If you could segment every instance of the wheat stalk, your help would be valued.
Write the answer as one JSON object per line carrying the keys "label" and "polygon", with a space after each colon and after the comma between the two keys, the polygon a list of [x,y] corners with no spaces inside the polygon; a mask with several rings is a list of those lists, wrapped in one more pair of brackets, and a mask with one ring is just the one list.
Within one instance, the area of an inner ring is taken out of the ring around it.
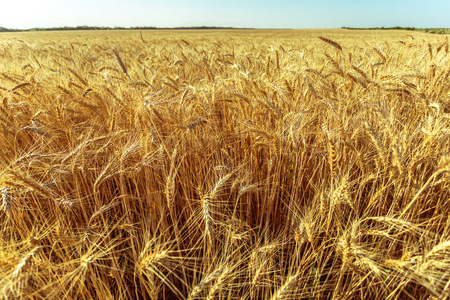
{"label": "wheat stalk", "polygon": [[128,78],[131,82],[132,81],[128,73],[126,66],[119,53],[114,47],[111,47],[111,49],[113,52],[120,67],[123,72]]}
{"label": "wheat stalk", "polygon": [[338,50],[342,52],[343,50],[341,45],[334,41],[330,39],[320,36],[318,36],[319,39],[328,44],[334,47]]}
{"label": "wheat stalk", "polygon": [[291,299],[292,296],[290,295],[298,283],[298,282],[301,278],[301,274],[299,273],[288,277],[282,286],[278,289],[276,291],[270,299],[272,300]]}
{"label": "wheat stalk", "polygon": [[6,187],[0,189],[2,197],[2,201],[1,208],[4,210],[8,217],[9,219],[13,215],[16,209],[13,198],[11,194],[11,189]]}
{"label": "wheat stalk", "polygon": [[175,183],[175,179],[178,167],[176,167],[176,163],[175,162],[177,154],[177,148],[175,148],[172,154],[171,159],[169,174],[167,175],[165,189],[165,193],[167,205],[170,211],[173,212],[173,211],[175,204],[175,190],[176,186]]}
{"label": "wheat stalk", "polygon": [[332,179],[333,177],[334,179],[335,175],[337,160],[336,156],[335,145],[330,141],[328,141],[327,146],[328,144],[328,161],[330,169],[330,175]]}
{"label": "wheat stalk", "polygon": [[194,287],[191,291],[187,299],[190,300],[197,298],[205,289],[211,285],[213,281],[220,277],[224,270],[224,266],[220,266],[222,267],[217,268],[212,272],[202,278],[201,282],[195,286]]}
{"label": "wheat stalk", "polygon": [[18,172],[11,170],[8,172],[11,174],[15,181],[16,181],[22,185],[35,191],[39,194],[46,197],[52,197],[52,194],[50,190],[44,186],[33,179],[26,176]]}
{"label": "wheat stalk", "polygon": [[88,85],[86,81],[76,72],[70,68],[67,68],[69,72],[77,78],[83,85],[87,87]]}
{"label": "wheat stalk", "polygon": [[[26,276],[26,268],[29,264],[31,260],[38,252],[41,248],[40,246],[36,246],[24,256],[22,258],[19,263],[11,274],[11,278],[10,287],[12,293],[15,294],[21,294],[21,292],[25,285],[27,280],[26,280],[22,277]],[[4,296],[6,291],[3,291]],[[4,286],[7,287],[8,285]]]}
{"label": "wheat stalk", "polygon": [[24,87],[29,86],[32,84],[28,82],[24,82],[24,83],[19,84],[12,88],[11,91],[15,91],[19,89],[22,89]]}
{"label": "wheat stalk", "polygon": [[378,56],[382,61],[384,63],[388,62],[387,61],[386,58],[377,48],[373,47],[372,49]]}

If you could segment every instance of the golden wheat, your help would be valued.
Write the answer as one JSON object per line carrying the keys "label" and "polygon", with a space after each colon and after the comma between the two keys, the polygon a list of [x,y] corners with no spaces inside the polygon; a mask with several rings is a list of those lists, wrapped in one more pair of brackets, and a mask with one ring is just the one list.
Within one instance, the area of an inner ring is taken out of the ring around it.
{"label": "golden wheat", "polygon": [[46,32],[0,34],[0,166],[0,298],[59,299],[344,299],[444,299],[449,296],[449,204],[450,98],[448,38],[416,32],[412,36],[403,31],[323,30],[164,31]]}

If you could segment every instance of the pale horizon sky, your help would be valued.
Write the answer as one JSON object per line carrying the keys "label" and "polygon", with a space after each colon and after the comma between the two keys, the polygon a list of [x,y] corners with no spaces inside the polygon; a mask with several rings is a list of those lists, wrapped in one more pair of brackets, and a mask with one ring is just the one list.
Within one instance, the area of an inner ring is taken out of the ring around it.
{"label": "pale horizon sky", "polygon": [[0,0],[0,27],[19,29],[28,29],[38,27],[89,26],[112,27],[118,26],[125,27],[153,26],[164,27],[216,26],[225,27],[268,28],[324,28],[355,27],[391,27],[396,26],[421,28],[426,27],[435,27],[446,28],[450,27],[450,0],[440,0],[419,1],[415,0],[305,0],[280,0],[276,1],[260,0],[193,0],[189,1],[175,0],[158,1],[152,0],[79,0],[75,1],[63,0]]}

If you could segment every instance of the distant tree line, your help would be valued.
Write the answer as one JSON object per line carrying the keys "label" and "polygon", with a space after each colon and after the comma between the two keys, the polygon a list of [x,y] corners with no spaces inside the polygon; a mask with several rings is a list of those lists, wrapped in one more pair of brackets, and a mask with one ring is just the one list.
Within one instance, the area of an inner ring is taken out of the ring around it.
{"label": "distant tree line", "polygon": [[414,27],[406,27],[397,26],[393,27],[370,27],[366,28],[354,27],[340,27],[343,29],[360,30],[407,30],[414,31],[417,29]]}
{"label": "distant tree line", "polygon": [[[63,26],[65,27],[42,28],[20,29],[13,29],[2,27],[0,27],[0,32],[15,32],[38,31],[58,31],[91,30],[209,30],[232,29],[254,29],[252,28],[243,28],[227,27],[205,26],[181,27],[172,27],[164,28],[151,26],[131,27],[119,27],[121,26],[113,27],[87,26],[78,26],[74,27],[70,26]],[[399,30],[418,31],[430,33],[446,34],[450,34],[450,28],[424,28],[406,27],[396,26],[394,27],[369,27],[365,28],[357,27],[341,27],[342,29],[359,30]]]}
{"label": "distant tree line", "polygon": [[341,27],[342,29],[361,30],[403,30],[416,31],[428,33],[443,34],[450,34],[450,28],[426,28],[406,27],[396,26],[394,27],[373,27],[365,28],[345,27]]}
{"label": "distant tree line", "polygon": [[3,27],[0,27],[0,32],[19,32],[24,30],[16,29],[11,29]]}
{"label": "distant tree line", "polygon": [[20,29],[11,29],[3,27],[0,27],[0,32],[13,32],[36,31],[53,31],[86,30],[206,30],[229,29],[251,29],[249,28],[242,28],[226,27],[204,26],[182,27],[177,27],[163,28],[150,26],[138,27],[119,27],[121,26],[113,27],[86,26],[75,26],[77,27],[63,26],[65,27],[42,28]]}

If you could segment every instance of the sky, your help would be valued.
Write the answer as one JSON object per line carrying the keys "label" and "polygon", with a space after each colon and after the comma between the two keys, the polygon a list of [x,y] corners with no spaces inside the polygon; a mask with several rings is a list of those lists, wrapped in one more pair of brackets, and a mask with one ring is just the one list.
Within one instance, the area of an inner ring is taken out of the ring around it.
{"label": "sky", "polygon": [[113,27],[117,26],[130,27],[148,26],[165,27],[213,26],[228,27],[263,28],[326,28],[353,27],[390,27],[397,26],[422,28],[427,27],[435,27],[446,28],[450,27],[450,0],[444,0],[333,0],[211,0],[191,0],[187,1],[177,0],[0,0],[0,27],[23,29],[39,27],[88,26]]}

